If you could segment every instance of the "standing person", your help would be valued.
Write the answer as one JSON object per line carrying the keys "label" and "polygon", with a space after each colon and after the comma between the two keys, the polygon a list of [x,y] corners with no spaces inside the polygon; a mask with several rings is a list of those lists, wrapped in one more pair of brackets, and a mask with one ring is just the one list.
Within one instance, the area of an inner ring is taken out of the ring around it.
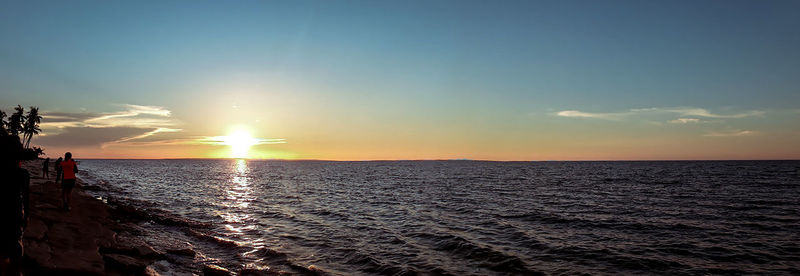
{"label": "standing person", "polygon": [[20,267],[23,250],[22,236],[29,212],[29,184],[30,176],[28,171],[18,166],[22,149],[18,136],[0,136],[0,178],[3,182],[0,186],[0,275],[20,275]]}
{"label": "standing person", "polygon": [[42,168],[43,172],[43,178],[49,179],[49,168],[50,158],[46,158],[46,159],[43,164]]}
{"label": "standing person", "polygon": [[63,172],[61,167],[60,164],[62,161],[63,160],[62,157],[59,157],[55,162],[55,167],[57,175],[56,176],[55,182],[57,185],[60,179],[61,181],[61,179]]}
{"label": "standing person", "polygon": [[63,172],[62,189],[62,196],[63,208],[68,211],[71,209],[70,203],[71,201],[71,192],[74,187],[76,182],[76,178],[75,174],[78,170],[77,165],[72,158],[72,154],[70,152],[66,152],[64,157],[64,161],[61,162],[60,165]]}

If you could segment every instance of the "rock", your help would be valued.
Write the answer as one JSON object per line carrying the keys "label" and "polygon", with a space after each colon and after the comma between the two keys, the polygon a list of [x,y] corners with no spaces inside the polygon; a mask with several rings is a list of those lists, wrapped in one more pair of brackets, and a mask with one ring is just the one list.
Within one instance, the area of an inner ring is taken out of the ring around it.
{"label": "rock", "polygon": [[50,262],[51,255],[50,253],[51,249],[46,241],[34,240],[27,240],[24,245],[24,251],[25,257],[39,265],[46,264]]}
{"label": "rock", "polygon": [[163,257],[164,253],[158,251],[146,244],[143,244],[136,247],[135,248],[136,253],[140,256],[148,257],[153,258],[159,258]]}
{"label": "rock", "polygon": [[61,209],[57,206],[53,204],[45,202],[37,202],[35,203],[31,202],[30,204],[32,204],[34,209],[41,210],[58,210]]}
{"label": "rock", "polygon": [[196,253],[192,248],[181,248],[179,249],[169,249],[168,248],[167,253],[178,255],[193,257],[197,254]]}
{"label": "rock", "polygon": [[[96,200],[79,189],[74,190],[72,195],[73,205],[71,211],[66,211],[61,208],[60,192],[57,185],[47,179],[31,178],[30,187],[31,192],[30,197],[31,209],[28,215],[30,220],[24,236],[25,252],[24,270],[31,271],[35,274],[106,275],[105,261],[99,252],[100,247],[108,247],[114,239],[115,233],[108,227],[114,223],[110,219],[108,206]],[[41,162],[27,161],[22,165],[31,172],[39,172]]]}
{"label": "rock", "polygon": [[203,274],[207,276],[227,276],[232,275],[231,272],[224,268],[217,265],[206,265],[203,269]]}
{"label": "rock", "polygon": [[317,274],[321,274],[325,272],[321,269],[312,264],[307,267],[308,270]]}
{"label": "rock", "polygon": [[44,238],[48,228],[44,222],[40,219],[36,218],[31,218],[28,223],[27,227],[25,229],[24,234],[24,238],[36,240],[40,240]]}
{"label": "rock", "polygon": [[155,249],[138,237],[126,232],[122,232],[117,235],[114,243],[109,247],[103,249],[102,253],[117,253],[134,256],[138,256],[159,259],[164,257],[164,253]]}
{"label": "rock", "polygon": [[193,257],[198,254],[193,249],[193,245],[190,243],[186,242],[182,242],[182,243],[173,244],[166,249],[166,252],[171,254],[185,256]]}
{"label": "rock", "polygon": [[269,267],[261,269],[257,268],[246,268],[242,269],[239,273],[239,275],[244,276],[270,276],[281,275],[281,273],[274,271],[272,271]]}
{"label": "rock", "polygon": [[145,231],[142,227],[134,223],[126,222],[122,222],[124,223],[118,223],[117,225],[113,225],[112,229],[115,231],[119,232],[123,232],[129,234],[138,236],[142,235]]}
{"label": "rock", "polygon": [[160,274],[151,266],[147,266],[142,274],[142,275],[147,276],[160,276]]}
{"label": "rock", "polygon": [[74,275],[105,275],[105,263],[102,257],[96,249],[93,251],[85,249],[75,248],[77,249],[65,249],[58,244],[54,243],[51,243],[51,259],[46,263],[42,264],[42,268],[45,270],[60,271],[74,271]]}
{"label": "rock", "polygon": [[135,258],[130,256],[118,254],[107,254],[102,257],[111,265],[123,269],[124,271],[135,272],[139,273],[145,271],[145,269],[150,263],[149,261],[142,259]]}

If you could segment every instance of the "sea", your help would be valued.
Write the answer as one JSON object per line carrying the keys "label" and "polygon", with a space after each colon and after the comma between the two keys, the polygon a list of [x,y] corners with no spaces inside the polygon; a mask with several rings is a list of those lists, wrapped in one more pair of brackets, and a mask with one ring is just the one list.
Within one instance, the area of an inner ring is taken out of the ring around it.
{"label": "sea", "polygon": [[800,275],[800,161],[680,161],[568,162],[401,161],[334,162],[330,161],[228,160],[80,160],[81,175],[90,193],[116,207],[141,212],[147,218],[136,222],[144,239],[153,244],[181,244],[192,247],[196,256],[173,255],[153,265],[158,272],[170,275],[199,273],[204,265],[215,264],[234,272],[287,272],[292,274],[353,275],[676,275],[734,274]]}

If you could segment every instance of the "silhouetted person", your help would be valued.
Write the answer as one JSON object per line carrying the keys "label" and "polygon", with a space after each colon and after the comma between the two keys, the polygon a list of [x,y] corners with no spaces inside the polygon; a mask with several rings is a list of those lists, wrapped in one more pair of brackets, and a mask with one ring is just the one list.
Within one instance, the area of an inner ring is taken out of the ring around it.
{"label": "silhouetted person", "polygon": [[28,171],[19,167],[22,146],[17,136],[0,136],[0,275],[20,275],[20,261],[23,255],[22,236],[29,212],[28,208],[30,177]]}
{"label": "silhouetted person", "polygon": [[64,160],[59,164],[63,172],[62,189],[62,196],[63,208],[68,211],[71,209],[70,203],[71,201],[71,192],[74,187],[76,182],[76,178],[75,174],[78,170],[77,165],[72,158],[72,154],[68,151],[65,155]]}
{"label": "silhouetted person", "polygon": [[59,157],[55,162],[54,166],[55,166],[56,171],[57,175],[56,176],[55,183],[58,184],[61,179],[63,172],[61,167],[60,164],[62,161],[63,160],[62,157]]}
{"label": "silhouetted person", "polygon": [[46,158],[46,159],[43,164],[42,168],[43,176],[42,178],[46,178],[49,179],[49,168],[50,158]]}

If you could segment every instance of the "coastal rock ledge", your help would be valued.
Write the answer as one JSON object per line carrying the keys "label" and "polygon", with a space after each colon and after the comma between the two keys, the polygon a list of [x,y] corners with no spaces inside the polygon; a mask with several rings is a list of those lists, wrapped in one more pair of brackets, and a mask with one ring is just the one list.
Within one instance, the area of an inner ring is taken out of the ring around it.
{"label": "coastal rock ledge", "polygon": [[90,196],[81,190],[82,183],[78,182],[77,187],[73,190],[71,211],[67,211],[61,208],[60,192],[60,184],[54,184],[55,173],[51,172],[49,179],[43,178],[39,160],[23,162],[23,167],[31,173],[29,220],[23,238],[24,245],[23,272],[28,275],[158,275],[149,265],[158,259],[163,257],[163,253],[156,251],[139,239],[123,234],[124,238],[118,240],[118,233],[113,229],[120,229],[112,218],[110,207],[101,201]]}

